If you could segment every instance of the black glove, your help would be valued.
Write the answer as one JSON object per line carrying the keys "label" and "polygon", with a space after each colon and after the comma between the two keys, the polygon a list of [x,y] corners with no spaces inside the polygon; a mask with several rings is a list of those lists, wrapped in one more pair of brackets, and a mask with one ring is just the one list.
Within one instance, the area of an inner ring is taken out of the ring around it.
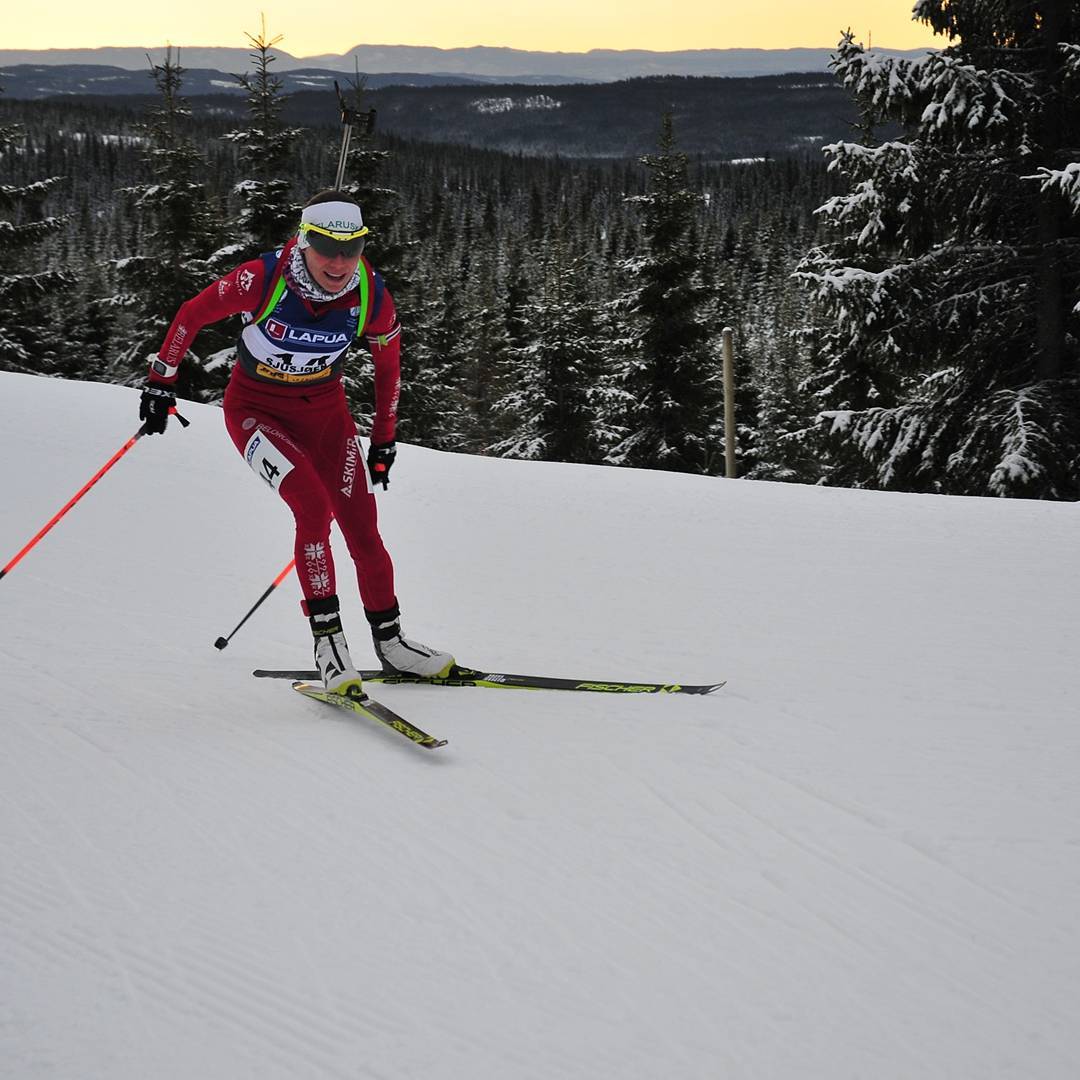
{"label": "black glove", "polygon": [[160,385],[151,383],[143,390],[140,401],[139,418],[144,421],[143,430],[146,434],[160,434],[165,432],[170,412],[176,405],[176,399],[172,390]]}
{"label": "black glove", "polygon": [[391,441],[387,443],[370,445],[367,457],[368,468],[374,485],[381,483],[384,489],[388,488],[388,475],[396,456],[396,441]]}

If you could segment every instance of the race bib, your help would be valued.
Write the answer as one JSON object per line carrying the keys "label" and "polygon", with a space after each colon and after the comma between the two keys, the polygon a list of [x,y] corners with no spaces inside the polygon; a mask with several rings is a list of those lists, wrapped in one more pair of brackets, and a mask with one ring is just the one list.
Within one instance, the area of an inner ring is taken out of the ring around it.
{"label": "race bib", "polygon": [[283,451],[279,449],[263,431],[257,429],[247,443],[245,449],[245,459],[254,472],[274,490],[278,490],[283,480],[295,467]]}
{"label": "race bib", "polygon": [[308,373],[291,373],[284,371],[280,371],[275,368],[262,363],[257,363],[255,371],[259,377],[281,382],[292,383],[298,383],[309,382],[325,378],[333,374],[333,368],[326,368]]}

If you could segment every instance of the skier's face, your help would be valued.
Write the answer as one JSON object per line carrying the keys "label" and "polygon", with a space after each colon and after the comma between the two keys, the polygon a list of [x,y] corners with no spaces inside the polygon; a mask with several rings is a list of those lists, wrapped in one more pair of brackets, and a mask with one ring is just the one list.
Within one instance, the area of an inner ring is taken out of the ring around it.
{"label": "skier's face", "polygon": [[308,270],[317,285],[329,292],[336,293],[344,289],[357,269],[360,257],[359,253],[349,256],[338,254],[328,256],[319,253],[312,247],[306,247],[302,253]]}

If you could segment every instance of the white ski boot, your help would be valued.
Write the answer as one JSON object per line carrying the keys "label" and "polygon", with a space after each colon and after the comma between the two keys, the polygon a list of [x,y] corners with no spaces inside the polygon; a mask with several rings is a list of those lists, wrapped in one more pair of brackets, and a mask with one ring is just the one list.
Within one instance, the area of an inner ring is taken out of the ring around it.
{"label": "white ski boot", "polygon": [[363,693],[361,676],[352,663],[340,619],[338,597],[333,596],[306,602],[314,640],[314,652],[315,664],[326,691],[347,696],[358,696]]}
{"label": "white ski boot", "polygon": [[427,678],[447,676],[455,663],[453,655],[405,638],[401,634],[399,608],[396,602],[393,607],[381,612],[365,611],[371,625],[375,650],[384,671]]}

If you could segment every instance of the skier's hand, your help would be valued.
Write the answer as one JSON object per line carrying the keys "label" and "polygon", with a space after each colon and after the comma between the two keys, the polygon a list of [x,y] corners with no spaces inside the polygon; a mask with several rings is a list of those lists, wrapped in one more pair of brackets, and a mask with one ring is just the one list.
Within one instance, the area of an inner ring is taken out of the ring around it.
{"label": "skier's hand", "polygon": [[388,488],[388,475],[396,456],[396,441],[380,444],[373,444],[369,447],[367,462],[373,485],[382,484],[384,489]]}
{"label": "skier's hand", "polygon": [[140,401],[139,418],[144,421],[143,430],[145,434],[160,434],[166,431],[170,410],[175,410],[176,398],[171,389],[157,384],[150,383],[143,390]]}

